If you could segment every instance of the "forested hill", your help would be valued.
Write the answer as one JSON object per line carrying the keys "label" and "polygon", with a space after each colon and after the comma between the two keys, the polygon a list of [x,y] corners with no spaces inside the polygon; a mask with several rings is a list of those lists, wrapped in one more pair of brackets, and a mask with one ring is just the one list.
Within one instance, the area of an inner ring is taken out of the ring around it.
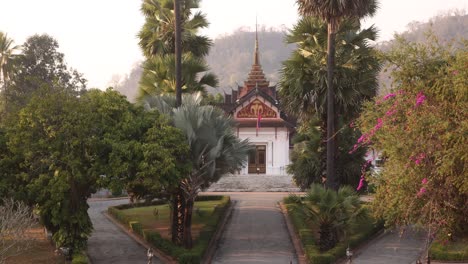
{"label": "forested hill", "polygon": [[[424,23],[420,22],[412,22],[407,25],[407,30],[399,35],[412,42],[422,42],[426,41],[426,36],[429,31],[432,31],[438,38],[441,43],[446,43],[455,40],[465,39],[468,40],[468,16],[465,11],[451,11],[451,12],[433,17],[429,21]],[[392,45],[392,40],[379,43],[378,48],[385,50],[390,45]]]}
{"label": "forested hill", "polygon": [[[236,83],[242,85],[247,76],[253,62],[253,55],[255,44],[255,33],[240,29],[232,34],[215,39],[207,60],[213,72],[215,72],[220,80],[219,91],[225,91],[230,93],[230,88],[236,88]],[[400,34],[409,40],[418,42],[425,41],[425,35],[430,28],[443,43],[453,39],[468,38],[468,16],[463,12],[452,12],[452,13],[434,17],[428,23],[413,22],[408,25],[408,30]],[[293,45],[285,45],[284,40],[285,30],[266,29],[261,27],[258,34],[259,42],[260,62],[267,77],[271,84],[275,84],[278,80],[281,66],[281,62],[288,58],[294,47]],[[134,101],[138,87],[138,81],[141,75],[141,69],[136,66],[127,77],[116,86],[116,89],[127,96],[130,101]],[[384,50],[392,45],[392,41],[378,43],[377,47]],[[387,78],[382,77],[381,80],[388,85]]]}
{"label": "forested hill", "polygon": [[[242,85],[246,79],[254,60],[255,33],[240,29],[230,35],[227,35],[216,39],[208,57],[207,61],[213,71],[218,77],[220,81],[220,89],[229,90],[230,87],[237,88],[237,83]],[[260,63],[270,84],[275,84],[278,80],[281,62],[288,58],[295,45],[286,45],[284,42],[285,31],[281,31],[273,29],[265,29],[263,26],[258,33]]]}

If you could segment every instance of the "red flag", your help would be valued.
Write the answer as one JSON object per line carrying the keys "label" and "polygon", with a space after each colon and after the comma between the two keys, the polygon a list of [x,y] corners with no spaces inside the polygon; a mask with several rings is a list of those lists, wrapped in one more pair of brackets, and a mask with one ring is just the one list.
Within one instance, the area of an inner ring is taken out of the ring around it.
{"label": "red flag", "polygon": [[261,113],[259,110],[258,114],[256,128],[257,134],[260,127],[261,117]]}

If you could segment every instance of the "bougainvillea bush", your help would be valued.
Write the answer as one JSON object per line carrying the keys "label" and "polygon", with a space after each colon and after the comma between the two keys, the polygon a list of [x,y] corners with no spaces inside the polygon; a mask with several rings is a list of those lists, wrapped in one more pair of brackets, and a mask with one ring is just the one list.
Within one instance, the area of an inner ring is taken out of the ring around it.
{"label": "bougainvillea bush", "polygon": [[378,178],[370,179],[377,187],[373,205],[376,216],[385,219],[387,226],[403,226],[417,224],[428,230],[428,242],[437,237],[442,240],[455,237],[466,236],[468,232],[468,179],[466,169],[468,157],[468,54],[465,41],[464,49],[455,50],[448,46],[441,46],[435,37],[429,37],[424,44],[410,43],[402,39],[397,39],[396,45],[385,55],[392,69],[393,86],[390,93],[379,97],[367,104],[358,123],[363,134],[351,151],[366,146],[370,146],[381,151],[386,160],[383,170]]}

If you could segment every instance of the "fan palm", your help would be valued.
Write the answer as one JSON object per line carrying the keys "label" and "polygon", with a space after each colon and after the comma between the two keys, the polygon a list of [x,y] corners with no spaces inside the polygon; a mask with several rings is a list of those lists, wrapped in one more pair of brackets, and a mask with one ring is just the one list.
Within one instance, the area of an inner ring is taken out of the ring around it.
{"label": "fan palm", "polygon": [[[326,64],[327,50],[327,25],[315,17],[305,17],[300,20],[286,37],[286,42],[297,44],[298,48],[289,59],[283,63],[282,74],[279,84],[281,101],[287,112],[295,115],[302,119],[306,132],[301,139],[295,141],[299,143],[295,148],[292,154],[292,163],[289,169],[294,175],[296,182],[300,184],[302,188],[306,188],[311,182],[319,179],[325,166],[327,121],[326,98],[327,68]],[[336,166],[336,171],[340,173],[340,183],[354,184],[360,174],[360,168],[356,170],[354,162],[361,162],[362,152],[349,154],[346,147],[358,134],[345,127],[348,122],[356,117],[361,107],[362,103],[375,95],[378,83],[376,78],[381,66],[373,48],[369,47],[369,42],[376,39],[376,31],[374,27],[361,30],[357,21],[345,20],[340,25],[337,35],[337,57],[334,78],[336,84],[335,105],[337,112],[335,119],[344,126],[335,136],[340,144],[334,158],[341,163]],[[317,155],[321,153],[322,157],[318,159]]]}
{"label": "fan palm", "polygon": [[221,109],[207,105],[201,105],[201,95],[199,93],[195,95],[185,95],[183,98],[183,104],[176,109],[175,100],[172,96],[146,97],[144,103],[147,108],[156,108],[161,112],[171,116],[171,119],[175,127],[179,128],[186,136],[190,149],[191,156],[192,170],[188,176],[181,182],[181,187],[184,192],[184,196],[186,201],[186,211],[184,229],[184,243],[187,248],[192,248],[191,226],[193,205],[196,197],[201,189],[209,187],[210,184],[217,181],[224,173],[233,172],[239,169],[245,164],[248,152],[251,148],[247,140],[241,140],[236,137],[232,128],[234,124],[230,117],[226,117],[224,113]]}
{"label": "fan palm", "polygon": [[[143,66],[144,71],[140,83],[140,100],[149,95],[174,94],[176,89],[175,84],[175,57],[173,53],[168,55],[151,57],[146,61]],[[206,86],[216,87],[218,84],[218,80],[215,75],[207,72],[209,68],[203,59],[194,56],[189,53],[185,53],[182,59],[182,93],[189,93],[200,92],[205,93]]]}
{"label": "fan palm", "polygon": [[5,98],[5,106],[6,108],[7,98],[6,94],[8,87],[8,82],[13,69],[14,62],[17,55],[16,52],[20,49],[19,45],[14,46],[14,41],[8,37],[7,33],[0,31],[0,83],[3,84],[3,91]]}
{"label": "fan palm", "polygon": [[322,252],[333,248],[336,244],[357,221],[367,216],[367,211],[361,205],[359,198],[353,190],[348,186],[341,187],[337,192],[331,189],[326,189],[317,184],[313,184],[307,194],[302,198],[295,196],[291,196],[290,200],[294,201],[293,210],[301,215],[305,219],[308,224],[318,226],[319,240],[319,247]]}
{"label": "fan palm", "polygon": [[[325,119],[327,114],[326,109],[327,93],[327,67],[326,63],[327,51],[327,25],[313,17],[305,17],[300,20],[286,37],[287,43],[294,43],[298,45],[298,49],[294,51],[290,58],[284,62],[281,71],[281,78],[279,82],[281,99],[283,106],[288,113],[293,114],[305,121],[313,116]],[[377,33],[374,27],[360,30],[359,23],[347,19],[341,23],[336,36],[337,43],[336,50],[337,56],[333,81],[336,85],[335,101],[336,113],[348,120],[355,118],[363,102],[372,98],[375,94],[378,86],[377,75],[380,70],[380,64],[373,48],[369,46],[369,41],[375,41]]]}
{"label": "fan palm", "polygon": [[328,85],[327,94],[327,186],[336,190],[338,189],[339,183],[336,179],[335,172],[335,164],[334,160],[335,156],[335,119],[334,100],[335,96],[334,87],[334,79],[333,75],[335,70],[335,40],[336,34],[342,20],[347,18],[352,19],[359,19],[367,16],[371,16],[376,12],[377,6],[377,0],[355,0],[351,1],[335,0],[297,0],[299,11],[302,15],[308,16],[310,15],[318,17],[328,24],[327,33],[327,87]]}
{"label": "fan palm", "polygon": [[[144,54],[147,58],[157,55],[171,54],[175,53],[175,21],[173,0],[144,0],[142,5],[141,10],[145,17],[145,23],[138,34],[140,40],[139,44]],[[212,42],[208,37],[197,35],[199,30],[208,26],[206,16],[199,11],[193,14],[191,9],[199,8],[199,0],[179,0],[181,2],[181,31],[182,53],[191,52],[194,56],[201,57],[207,55]]]}

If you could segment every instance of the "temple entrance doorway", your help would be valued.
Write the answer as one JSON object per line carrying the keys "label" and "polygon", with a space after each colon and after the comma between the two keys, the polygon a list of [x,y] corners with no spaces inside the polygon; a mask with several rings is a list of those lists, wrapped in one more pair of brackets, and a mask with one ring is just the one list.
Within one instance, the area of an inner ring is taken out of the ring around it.
{"label": "temple entrance doorway", "polygon": [[249,154],[248,174],[265,174],[266,172],[266,146],[264,145],[257,145]]}

